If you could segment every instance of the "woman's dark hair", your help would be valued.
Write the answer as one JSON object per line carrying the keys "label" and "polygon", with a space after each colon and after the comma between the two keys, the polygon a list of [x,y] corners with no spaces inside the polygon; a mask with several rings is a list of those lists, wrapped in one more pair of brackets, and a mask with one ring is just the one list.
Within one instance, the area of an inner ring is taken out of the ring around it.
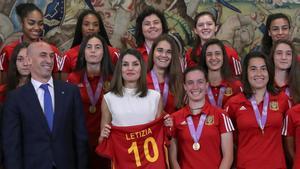
{"label": "woman's dark hair", "polygon": [[254,93],[248,79],[248,69],[250,60],[254,58],[259,58],[263,59],[266,65],[269,78],[269,80],[267,84],[267,91],[273,94],[277,94],[278,92],[278,91],[274,86],[274,77],[275,73],[273,65],[270,62],[267,56],[261,52],[251,52],[247,54],[244,59],[242,72],[242,76],[241,80],[243,85],[243,92],[246,97],[246,98],[250,98]]}
{"label": "woman's dark hair", "polygon": [[175,41],[178,48],[178,51],[180,55],[180,57],[185,57],[185,47],[184,49],[185,43],[184,41],[178,32],[170,31],[172,32],[168,32],[168,35]]}
{"label": "woman's dark hair", "polygon": [[121,52],[120,56],[116,64],[115,70],[113,75],[110,87],[110,91],[115,94],[119,96],[123,96],[123,91],[124,83],[122,75],[122,64],[124,56],[128,55],[132,55],[137,58],[137,59],[140,63],[141,67],[141,72],[139,80],[138,78],[136,94],[140,95],[138,96],[140,97],[144,97],[146,96],[148,91],[146,79],[147,71],[145,63],[142,56],[140,52],[135,49],[126,49],[126,50]]}
{"label": "woman's dark hair", "polygon": [[31,3],[22,3],[16,6],[16,13],[23,22],[24,18],[28,16],[28,14],[29,14],[34,11],[38,11],[43,17],[43,13],[35,4]]}
{"label": "woman's dark hair", "polygon": [[102,19],[100,15],[96,11],[92,10],[86,9],[79,15],[77,23],[75,28],[75,32],[73,42],[71,48],[76,46],[80,44],[83,38],[82,31],[82,26],[84,17],[90,14],[90,15],[94,15],[97,19],[99,23],[99,30],[98,34],[105,39],[107,45],[111,46],[106,30],[104,26],[103,20]]}
{"label": "woman's dark hair", "polygon": [[206,81],[208,82],[208,74],[206,70],[202,67],[200,66],[193,66],[191,67],[187,67],[184,72],[183,75],[183,82],[186,83],[186,75],[190,72],[195,71],[199,71],[203,73]]}
{"label": "woman's dark hair", "polygon": [[291,79],[294,77],[290,77],[290,72],[292,72],[296,71],[296,65],[298,61],[297,60],[297,56],[296,51],[292,43],[288,40],[287,40],[281,39],[283,40],[279,40],[275,42],[274,43],[271,49],[271,51],[269,57],[275,69],[274,57],[276,50],[277,46],[280,44],[285,44],[289,46],[291,48],[292,52],[292,57],[291,66],[288,70],[289,76],[289,82],[288,82],[289,84],[292,83],[293,80]]}
{"label": "woman's dark hair", "polygon": [[[205,78],[205,81],[208,82],[208,74],[206,70],[202,67],[198,65],[197,66],[187,67],[184,72],[183,75],[183,84],[186,84],[186,77],[188,73],[195,71],[199,71],[203,73]],[[184,105],[188,103],[188,95],[187,97],[186,92],[184,98],[183,96],[182,103],[180,104]]]}
{"label": "woman's dark hair", "polygon": [[211,39],[207,41],[203,46],[200,57],[197,57],[198,62],[201,67],[202,67],[208,72],[209,69],[206,62],[206,52],[208,47],[212,45],[217,45],[221,48],[223,56],[223,63],[221,67],[221,75],[223,80],[226,80],[231,81],[232,79],[232,75],[230,69],[231,71],[229,64],[228,57],[225,48],[224,44],[219,40],[217,39]]}
{"label": "woman's dark hair", "polygon": [[[198,56],[197,51],[201,46],[201,42],[202,44],[200,37],[197,35],[196,34],[191,54],[191,58],[195,63],[199,63],[199,54]],[[217,21],[216,18],[211,12],[207,11],[204,11],[199,13],[195,16],[194,21],[194,29],[196,28],[197,24],[199,18],[206,15],[210,16],[213,21],[215,25],[217,25]]]}
{"label": "woman's dark hair", "polygon": [[142,46],[145,40],[145,38],[143,34],[142,28],[142,24],[145,18],[153,14],[157,16],[160,20],[162,25],[162,32],[163,34],[168,32],[168,26],[167,21],[163,13],[156,9],[152,7],[147,7],[146,9],[141,12],[138,16],[136,20],[135,35],[134,34],[136,41],[137,47],[138,47]]}
{"label": "woman's dark hair", "polygon": [[21,50],[22,49],[27,48],[29,45],[29,43],[25,42],[21,42],[23,43],[18,44],[14,49],[10,58],[9,63],[8,73],[7,80],[7,84],[6,88],[8,92],[9,91],[16,89],[19,83],[19,80],[21,76],[17,69],[17,67],[16,63],[18,55]]}
{"label": "woman's dark hair", "polygon": [[266,23],[266,27],[267,29],[264,33],[261,44],[262,44],[262,52],[267,55],[271,54],[270,53],[270,50],[273,44],[273,42],[272,38],[269,34],[270,28],[272,22],[277,19],[281,19],[281,18],[286,20],[288,22],[289,26],[290,29],[290,25],[291,25],[289,17],[285,14],[281,13],[275,13],[273,14],[268,15]]}
{"label": "woman's dark hair", "polygon": [[102,43],[103,49],[103,57],[102,59],[100,69],[101,67],[101,73],[104,78],[105,79],[109,78],[113,73],[114,70],[110,55],[108,51],[108,47],[105,40],[101,36],[97,34],[92,34],[94,35],[89,35],[83,39],[82,44],[81,42],[80,47],[77,61],[75,70],[77,71],[81,71],[86,69],[86,64],[85,53],[86,47],[90,39],[95,38],[99,39]]}
{"label": "woman's dark hair", "polygon": [[171,53],[171,61],[165,73],[169,78],[169,84],[171,93],[175,96],[175,104],[176,108],[180,108],[181,106],[181,99],[183,94],[182,81],[182,72],[179,57],[180,57],[176,43],[172,37],[170,35],[166,34],[162,34],[154,41],[149,55],[148,65],[148,69],[152,71],[154,64],[154,56],[155,50],[157,46],[160,42],[165,41],[169,43],[171,47],[172,52]]}

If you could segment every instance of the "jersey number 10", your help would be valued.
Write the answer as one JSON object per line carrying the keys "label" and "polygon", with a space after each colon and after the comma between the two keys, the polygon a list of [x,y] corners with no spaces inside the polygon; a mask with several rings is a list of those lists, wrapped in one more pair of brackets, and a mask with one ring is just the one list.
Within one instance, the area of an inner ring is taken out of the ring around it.
{"label": "jersey number 10", "polygon": [[[154,162],[158,159],[159,155],[157,144],[154,138],[152,137],[148,137],[144,142],[143,149],[144,147],[144,152],[145,156],[148,161],[153,163]],[[142,165],[140,159],[139,151],[137,146],[137,142],[132,142],[132,143],[129,149],[128,150],[128,154],[134,153],[136,164],[137,167],[140,167]],[[153,156],[150,155],[149,150],[149,143],[151,143],[153,150]]]}

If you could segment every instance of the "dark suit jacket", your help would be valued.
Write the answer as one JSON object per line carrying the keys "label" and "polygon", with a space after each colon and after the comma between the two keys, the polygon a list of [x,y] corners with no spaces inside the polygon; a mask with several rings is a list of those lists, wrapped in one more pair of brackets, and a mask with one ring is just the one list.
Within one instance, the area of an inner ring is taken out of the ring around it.
{"label": "dark suit jacket", "polygon": [[2,136],[4,156],[4,164],[6,169],[52,169],[53,165],[55,165],[57,169],[87,169],[87,149],[88,145],[84,114],[79,91],[77,87],[62,81],[54,81],[54,99],[55,101],[53,129],[51,133],[42,109],[38,100],[37,95],[31,82],[9,93],[4,108],[3,115]]}

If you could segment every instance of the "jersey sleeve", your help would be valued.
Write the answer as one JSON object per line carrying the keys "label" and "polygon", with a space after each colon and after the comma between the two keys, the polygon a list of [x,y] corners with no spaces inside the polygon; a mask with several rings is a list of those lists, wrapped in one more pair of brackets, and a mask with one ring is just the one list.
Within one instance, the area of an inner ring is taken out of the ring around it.
{"label": "jersey sleeve", "polygon": [[7,48],[5,47],[4,47],[1,52],[0,55],[0,71],[8,71],[9,59],[9,52]]}
{"label": "jersey sleeve", "polygon": [[285,115],[282,131],[282,135],[285,136],[295,136],[295,126],[293,120],[292,113],[293,109],[290,109],[287,113],[286,117]]}
{"label": "jersey sleeve", "polygon": [[219,118],[220,122],[219,129],[220,133],[234,132],[232,131],[234,131],[234,127],[232,123],[230,118],[226,115],[224,114],[226,113],[220,113],[220,117]]}

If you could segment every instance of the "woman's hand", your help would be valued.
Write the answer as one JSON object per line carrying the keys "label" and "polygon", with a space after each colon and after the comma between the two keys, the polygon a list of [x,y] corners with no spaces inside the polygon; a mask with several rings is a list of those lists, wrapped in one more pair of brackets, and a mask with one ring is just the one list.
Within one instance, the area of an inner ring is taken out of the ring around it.
{"label": "woman's hand", "polygon": [[100,136],[98,140],[98,143],[101,143],[104,138],[108,138],[110,134],[111,126],[107,124],[105,125],[104,126],[101,132]]}
{"label": "woman's hand", "polygon": [[172,117],[168,114],[167,113],[164,117],[164,125],[167,127],[173,127],[173,121]]}

